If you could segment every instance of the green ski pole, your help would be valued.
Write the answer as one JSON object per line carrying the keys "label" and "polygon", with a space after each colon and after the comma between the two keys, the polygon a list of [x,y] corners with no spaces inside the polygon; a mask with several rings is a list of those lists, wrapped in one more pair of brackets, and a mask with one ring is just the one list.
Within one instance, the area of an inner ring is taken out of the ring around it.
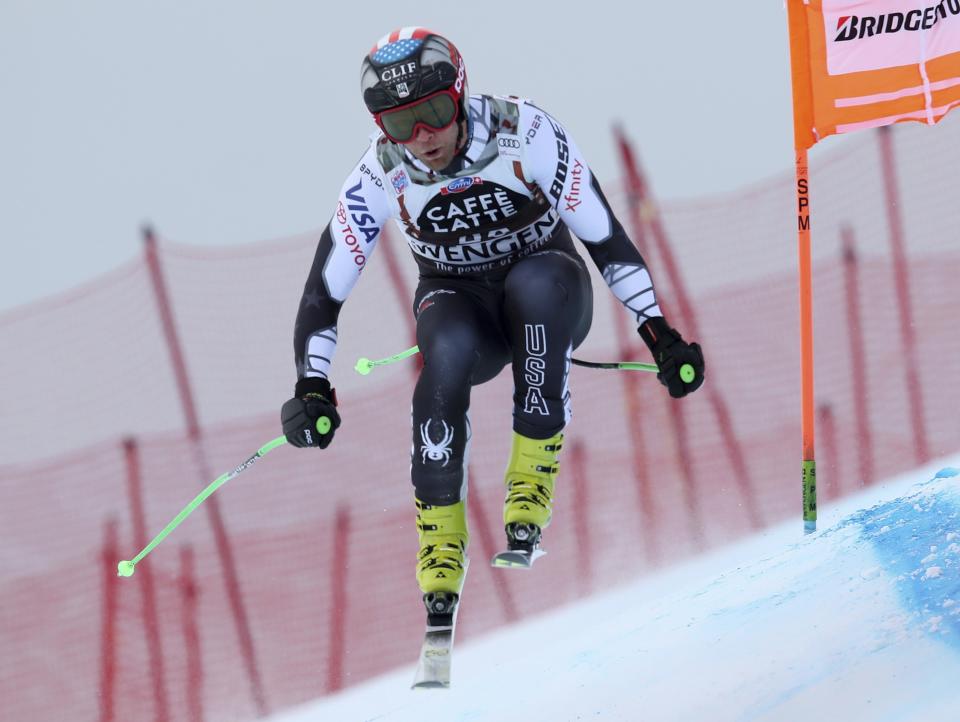
{"label": "green ski pole", "polygon": [[[573,358],[572,363],[576,365],[588,368],[652,372],[657,374],[659,370],[656,364],[637,362],[592,362]],[[355,370],[362,375],[368,375],[375,366],[391,364],[420,352],[417,345],[402,352],[380,360],[371,360],[362,356],[355,365]],[[696,372],[691,364],[683,364],[680,369],[680,377],[686,383],[691,383],[696,377]]]}
{"label": "green ski pole", "polygon": [[355,366],[355,370],[362,375],[368,375],[376,365],[388,365],[406,358],[419,352],[419,347],[415,346],[404,351],[384,359],[376,360],[371,360],[365,357],[359,358]]}
{"label": "green ski pole", "polygon": [[[220,487],[238,475],[272,450],[286,443],[286,436],[280,436],[264,445],[254,454],[233,470],[222,475],[209,485],[199,494],[142,550],[132,560],[123,560],[118,563],[118,576],[129,577],[134,574],[136,565],[157,546],[212,494]],[[326,433],[330,430],[331,422],[329,418],[325,416],[317,420],[316,425],[317,431],[322,434]]]}

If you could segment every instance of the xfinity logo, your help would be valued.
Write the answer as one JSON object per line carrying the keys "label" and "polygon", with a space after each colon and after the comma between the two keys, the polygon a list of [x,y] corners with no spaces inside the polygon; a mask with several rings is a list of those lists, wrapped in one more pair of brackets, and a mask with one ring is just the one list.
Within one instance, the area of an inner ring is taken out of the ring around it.
{"label": "xfinity logo", "polygon": [[882,34],[892,34],[904,31],[928,30],[941,20],[945,20],[950,15],[960,15],[960,0],[942,0],[938,3],[923,9],[914,9],[907,12],[895,12],[870,16],[840,16],[837,21],[835,42],[847,41]]}
{"label": "xfinity logo", "polygon": [[584,166],[578,159],[574,159],[574,165],[570,172],[572,179],[569,193],[562,198],[566,201],[566,210],[576,213],[576,209],[582,202],[580,197],[582,180],[582,175]]}
{"label": "xfinity logo", "polygon": [[397,81],[416,71],[417,67],[417,62],[409,62],[404,64],[392,66],[381,73],[381,80],[388,83],[392,81]]}

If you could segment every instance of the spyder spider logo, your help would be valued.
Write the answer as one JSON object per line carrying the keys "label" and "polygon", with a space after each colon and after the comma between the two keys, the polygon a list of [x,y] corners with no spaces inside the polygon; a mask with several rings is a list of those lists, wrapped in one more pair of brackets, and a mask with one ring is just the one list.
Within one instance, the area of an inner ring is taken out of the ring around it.
{"label": "spyder spider logo", "polygon": [[430,436],[429,427],[432,420],[430,418],[420,426],[420,433],[423,443],[420,448],[423,462],[425,463],[428,459],[432,461],[443,461],[443,466],[447,465],[452,453],[450,446],[454,436],[454,431],[452,427],[447,425],[446,421],[440,420],[443,427],[443,437],[439,442],[434,442]]}

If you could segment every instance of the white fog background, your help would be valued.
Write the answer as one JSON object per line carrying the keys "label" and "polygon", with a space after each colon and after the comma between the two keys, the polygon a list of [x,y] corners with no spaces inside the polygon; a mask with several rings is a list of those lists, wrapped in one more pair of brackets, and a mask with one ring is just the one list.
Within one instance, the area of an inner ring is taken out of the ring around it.
{"label": "white fog background", "polygon": [[325,226],[341,183],[363,151],[373,126],[357,91],[361,57],[382,34],[402,25],[424,25],[452,38],[466,58],[471,91],[528,96],[566,123],[603,183],[611,187],[621,174],[610,128],[619,121],[636,145],[661,200],[724,193],[793,167],[792,128],[786,12],[782,2],[682,3],[565,2],[492,4],[219,0],[179,3],[138,0],[4,0],[0,5],[0,214],[0,312],[91,279],[141,253],[140,225],[150,221],[163,237],[186,243],[226,245],[277,238]]}

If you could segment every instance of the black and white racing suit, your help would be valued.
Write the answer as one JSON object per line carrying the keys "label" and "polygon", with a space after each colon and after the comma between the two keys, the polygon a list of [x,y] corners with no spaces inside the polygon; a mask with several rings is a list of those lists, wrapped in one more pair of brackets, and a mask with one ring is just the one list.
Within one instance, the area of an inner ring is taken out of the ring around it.
{"label": "black and white racing suit", "polygon": [[338,312],[372,254],[385,221],[395,218],[419,266],[420,279],[413,306],[424,365],[413,396],[412,479],[418,498],[429,504],[451,504],[461,499],[470,429],[467,415],[471,387],[493,378],[511,362],[515,386],[513,429],[530,438],[547,439],[561,430],[570,418],[569,368],[572,351],[585,339],[592,319],[592,295],[589,275],[571,240],[570,230],[581,240],[612,292],[631,311],[638,326],[648,318],[661,315],[646,264],[613,213],[581,153],[561,124],[530,102],[509,97],[472,96],[465,148],[442,174],[433,172],[379,132],[344,184],[332,219],[322,234],[301,301],[294,337],[298,376],[327,376],[336,345]]}

